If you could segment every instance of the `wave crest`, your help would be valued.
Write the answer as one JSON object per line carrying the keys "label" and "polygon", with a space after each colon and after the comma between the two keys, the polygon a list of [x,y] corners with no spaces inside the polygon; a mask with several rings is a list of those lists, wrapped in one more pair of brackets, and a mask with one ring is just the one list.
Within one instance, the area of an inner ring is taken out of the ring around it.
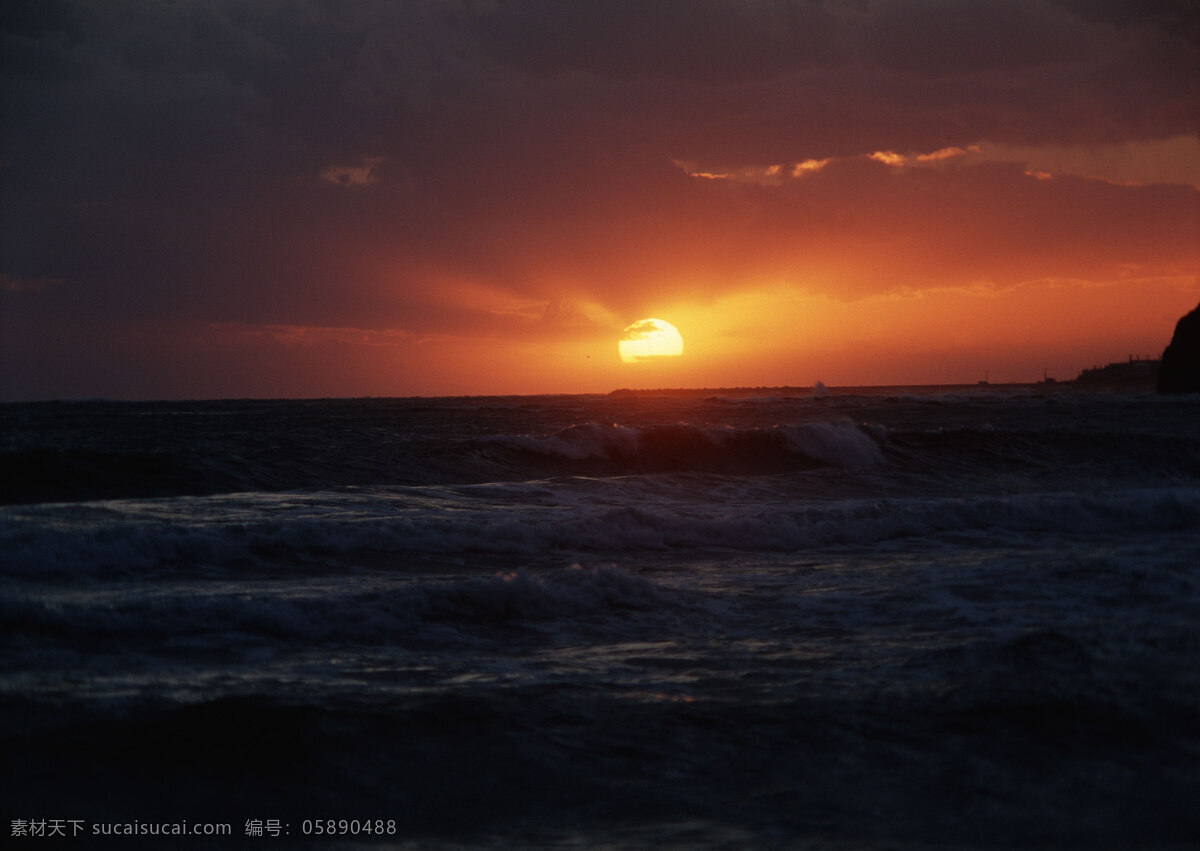
{"label": "wave crest", "polygon": [[593,423],[574,425],[548,436],[503,435],[486,438],[486,444],[512,453],[553,461],[601,463],[616,466],[618,472],[712,470],[749,473],[826,465],[856,467],[882,463],[885,459],[879,443],[883,433],[845,420],[759,428],[701,426],[682,423],[641,428]]}
{"label": "wave crest", "polygon": [[360,591],[340,591],[330,586],[290,595],[233,593],[225,589],[190,588],[155,594],[74,597],[50,602],[30,596],[12,595],[0,601],[0,627],[51,634],[88,634],[98,641],[121,640],[132,635],[169,636],[176,640],[188,634],[289,637],[328,640],[385,641],[428,624],[446,624],[462,628],[499,623],[554,620],[610,611],[660,609],[672,605],[664,591],[641,576],[613,567],[582,567],[576,563],[567,568],[531,573],[524,568],[494,576],[453,581],[409,581],[396,586]]}

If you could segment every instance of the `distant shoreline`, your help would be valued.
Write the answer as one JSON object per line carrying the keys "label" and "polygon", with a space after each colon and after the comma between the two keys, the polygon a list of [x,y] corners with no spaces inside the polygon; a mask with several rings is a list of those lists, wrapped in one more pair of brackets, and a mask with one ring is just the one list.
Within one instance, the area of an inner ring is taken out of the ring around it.
{"label": "distant shoreline", "polygon": [[1087,392],[1101,390],[1154,391],[1153,383],[1111,382],[1065,380],[1067,381],[1001,382],[924,385],[920,384],[827,386],[814,393],[814,386],[780,386],[693,388],[648,388],[642,389],[622,388],[611,391],[606,395],[616,398],[658,396],[701,398],[706,397],[746,398],[753,397],[820,397],[826,395],[889,395],[902,394],[925,395],[939,393],[990,392],[1020,390],[1040,392]]}
{"label": "distant shoreline", "polygon": [[829,387],[818,381],[812,386],[779,386],[699,388],[616,389],[607,394],[616,398],[633,396],[724,397],[819,397],[827,395],[890,395],[898,393],[922,394],[1024,389],[1041,392],[1055,391],[1080,392],[1100,390],[1155,391],[1160,360],[1153,358],[1137,358],[1131,355],[1127,360],[1084,369],[1075,379],[1061,380],[1047,377],[1035,382],[999,382],[981,381],[971,384],[920,385],[916,384],[886,385],[853,385]]}

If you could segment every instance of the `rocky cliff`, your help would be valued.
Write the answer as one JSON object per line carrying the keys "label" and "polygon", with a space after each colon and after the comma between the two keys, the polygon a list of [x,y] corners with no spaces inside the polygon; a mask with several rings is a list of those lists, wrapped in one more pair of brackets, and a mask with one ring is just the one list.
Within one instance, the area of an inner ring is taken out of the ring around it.
{"label": "rocky cliff", "polygon": [[1178,320],[1173,337],[1163,354],[1157,380],[1157,390],[1161,393],[1177,393],[1200,392],[1200,305]]}

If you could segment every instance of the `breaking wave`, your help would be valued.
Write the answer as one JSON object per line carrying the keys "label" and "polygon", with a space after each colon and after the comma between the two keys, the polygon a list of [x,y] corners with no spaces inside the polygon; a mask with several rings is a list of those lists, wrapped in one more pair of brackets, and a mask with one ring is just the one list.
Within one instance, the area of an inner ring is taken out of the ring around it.
{"label": "breaking wave", "polygon": [[882,438],[882,429],[871,430],[846,420],[759,428],[716,427],[679,424],[640,428],[592,423],[572,426],[548,437],[499,435],[487,439],[487,443],[512,452],[569,462],[603,462],[616,470],[664,472],[694,470],[718,470],[728,472],[793,469],[824,465],[855,467],[881,463],[885,459],[877,441]]}
{"label": "breaking wave", "polygon": [[535,573],[522,569],[490,576],[448,581],[408,581],[354,591],[352,585],[314,587],[309,593],[255,594],[220,586],[204,589],[165,588],[161,593],[115,594],[73,598],[53,603],[12,594],[0,601],[0,625],[5,629],[64,634],[88,633],[100,640],[130,635],[171,637],[191,633],[256,635],[313,640],[386,641],[397,634],[431,623],[471,626],[556,619],[623,610],[661,609],[671,604],[666,592],[641,576],[613,567],[571,567]]}
{"label": "breaking wave", "polygon": [[742,498],[733,490],[716,498],[699,482],[689,497],[659,492],[660,485],[628,480],[596,489],[593,483],[499,485],[452,489],[406,489],[348,494],[298,494],[197,498],[181,508],[196,514],[183,523],[155,502],[114,502],[60,507],[54,505],[0,509],[0,545],[7,573],[33,575],[137,572],[180,565],[230,565],[264,559],[277,564],[297,555],[369,550],[401,556],[481,554],[510,557],[699,550],[787,552],[838,544],[867,544],[894,539],[964,533],[989,536],[1048,532],[1097,535],[1115,532],[1188,530],[1200,527],[1200,490],[1193,488],[1134,489],[1082,494],[1071,492],[944,498],[899,498],[756,502],[748,490]]}

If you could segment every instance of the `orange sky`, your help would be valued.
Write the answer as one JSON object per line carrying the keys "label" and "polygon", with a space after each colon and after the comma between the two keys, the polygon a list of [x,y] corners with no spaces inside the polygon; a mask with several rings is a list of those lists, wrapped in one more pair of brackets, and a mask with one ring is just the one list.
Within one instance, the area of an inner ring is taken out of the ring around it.
{"label": "orange sky", "polygon": [[[0,131],[0,399],[274,397],[604,392],[617,387],[905,384],[1069,378],[1092,364],[1162,352],[1179,317],[1200,302],[1200,27],[1184,3],[1162,2],[965,4],[935,0],[841,4],[767,2],[348,4],[335,15],[326,5],[295,0],[273,6],[188,2],[157,10],[66,2],[49,13],[31,4],[5,33],[5,122]],[[616,347],[624,327],[647,316],[672,321],[686,341],[683,357],[623,364]]]}

